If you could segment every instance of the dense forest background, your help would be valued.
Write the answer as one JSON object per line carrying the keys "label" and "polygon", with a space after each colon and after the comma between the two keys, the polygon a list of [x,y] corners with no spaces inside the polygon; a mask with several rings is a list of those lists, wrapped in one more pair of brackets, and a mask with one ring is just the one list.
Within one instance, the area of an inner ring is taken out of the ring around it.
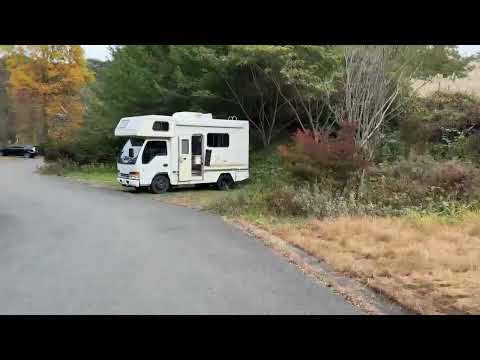
{"label": "dense forest background", "polygon": [[[221,119],[233,115],[250,121],[253,147],[264,147],[298,129],[317,132],[334,123],[334,128],[339,128],[338,112],[344,112],[346,69],[345,54],[360,50],[338,46],[222,46],[130,45],[111,48],[111,61],[85,60],[82,48],[78,45],[23,45],[19,46],[3,46],[0,68],[0,143],[34,143],[43,147],[50,158],[68,157],[80,163],[113,161],[118,144],[113,135],[113,130],[120,117],[144,114],[169,114],[179,111],[208,112]],[[362,57],[376,57],[390,82],[383,96],[389,96],[389,91],[398,88],[398,93],[377,130],[378,134],[398,125],[408,112],[414,95],[410,79],[428,79],[439,74],[444,77],[464,77],[472,59],[460,57],[456,46],[362,46]],[[373,70],[378,65],[363,63]]]}

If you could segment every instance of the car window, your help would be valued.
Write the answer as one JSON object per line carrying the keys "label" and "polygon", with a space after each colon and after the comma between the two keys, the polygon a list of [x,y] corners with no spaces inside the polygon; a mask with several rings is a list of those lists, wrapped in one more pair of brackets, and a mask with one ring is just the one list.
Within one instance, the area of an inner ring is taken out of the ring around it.
{"label": "car window", "polygon": [[163,156],[167,155],[167,148],[166,141],[149,141],[145,146],[142,156],[142,163],[145,164],[150,162],[154,157],[159,156]]}

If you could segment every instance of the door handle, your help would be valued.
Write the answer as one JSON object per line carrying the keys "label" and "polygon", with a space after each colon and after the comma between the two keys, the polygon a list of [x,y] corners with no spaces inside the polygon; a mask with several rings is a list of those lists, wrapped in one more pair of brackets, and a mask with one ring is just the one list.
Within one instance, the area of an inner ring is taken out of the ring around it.
{"label": "door handle", "polygon": [[169,165],[167,164],[163,164],[164,167],[167,167]]}

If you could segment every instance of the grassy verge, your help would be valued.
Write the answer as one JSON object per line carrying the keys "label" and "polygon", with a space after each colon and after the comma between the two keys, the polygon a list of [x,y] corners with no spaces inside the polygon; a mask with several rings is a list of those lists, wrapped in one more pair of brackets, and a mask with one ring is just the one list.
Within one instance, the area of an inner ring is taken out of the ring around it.
{"label": "grassy verge", "polygon": [[48,163],[42,166],[40,170],[41,173],[47,175],[54,175],[63,176],[85,182],[120,187],[116,180],[117,171],[115,164],[96,164],[79,166],[73,162],[65,162]]}
{"label": "grassy verge", "polygon": [[[415,210],[402,212],[400,216],[370,216],[360,215],[356,212],[349,216],[341,215],[357,208],[357,204],[348,200],[337,202],[330,198],[317,197],[311,200],[316,207],[330,211],[334,217],[321,219],[317,216],[293,215],[284,208],[299,206],[286,196],[283,188],[295,182],[281,167],[280,161],[272,148],[251,155],[251,180],[227,192],[204,188],[193,188],[174,189],[166,194],[155,196],[161,201],[212,210],[230,219],[245,221],[282,238],[328,263],[338,271],[353,277],[417,312],[424,314],[480,314],[480,213],[473,211],[447,212],[443,216]],[[45,168],[44,172],[62,175],[80,180],[117,186],[115,179],[116,171],[114,167],[99,165],[79,167],[64,164],[57,168],[53,165]]]}

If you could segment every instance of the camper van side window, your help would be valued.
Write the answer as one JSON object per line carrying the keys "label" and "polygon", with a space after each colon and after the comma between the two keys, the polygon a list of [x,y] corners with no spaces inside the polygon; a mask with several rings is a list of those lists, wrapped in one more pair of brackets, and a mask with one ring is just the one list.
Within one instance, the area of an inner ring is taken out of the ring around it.
{"label": "camper van side window", "polygon": [[207,134],[207,146],[210,147],[229,147],[229,134],[212,133],[208,133],[210,134]]}
{"label": "camper van side window", "polygon": [[169,123],[164,121],[154,121],[152,129],[155,131],[168,131],[169,129]]}

